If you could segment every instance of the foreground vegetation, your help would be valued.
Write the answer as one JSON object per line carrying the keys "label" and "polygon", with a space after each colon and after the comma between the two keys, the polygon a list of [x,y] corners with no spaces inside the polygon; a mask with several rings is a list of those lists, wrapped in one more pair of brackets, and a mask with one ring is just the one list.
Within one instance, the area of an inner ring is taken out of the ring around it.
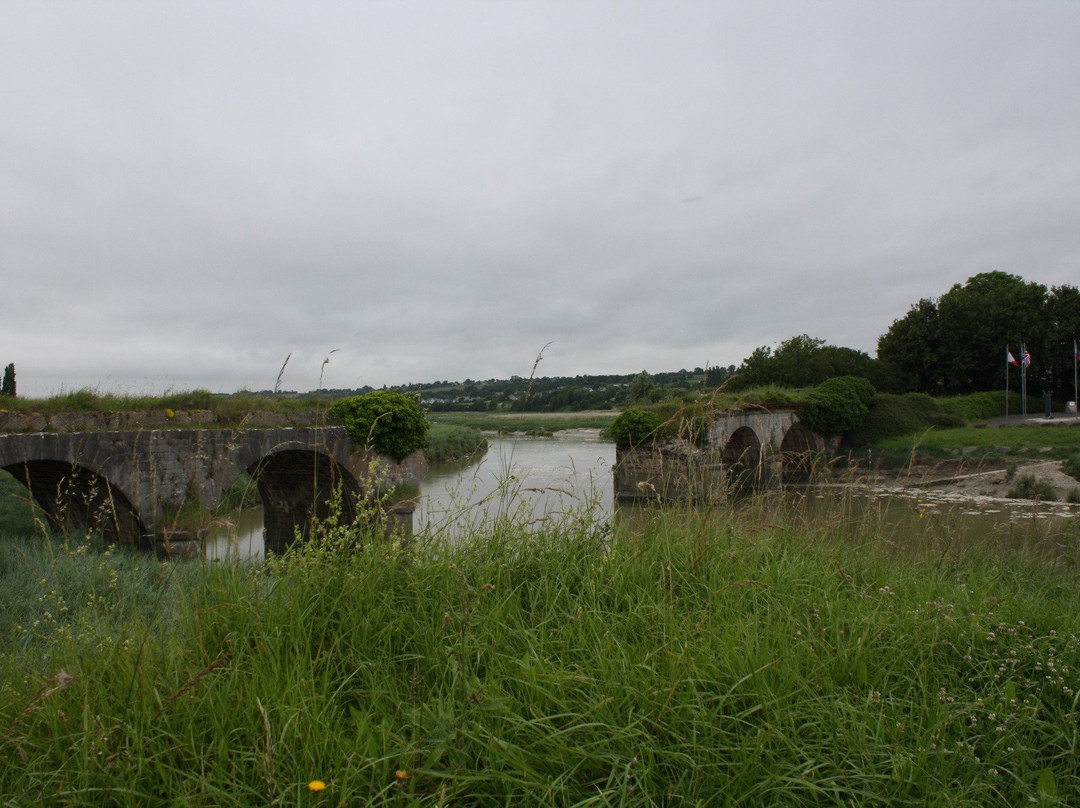
{"label": "foreground vegetation", "polygon": [[9,805],[694,805],[1010,805],[1080,801],[1080,588],[1069,560],[1080,546],[1076,532],[964,547],[929,518],[921,535],[888,538],[882,513],[854,511],[844,502],[815,514],[763,498],[744,508],[685,513],[647,512],[633,527],[595,524],[585,508],[556,522],[529,525],[512,514],[475,527],[471,537],[452,544],[424,535],[406,547],[330,527],[323,538],[259,567],[195,562],[169,565],[97,547],[92,538],[45,541],[30,522],[0,542],[0,789]]}

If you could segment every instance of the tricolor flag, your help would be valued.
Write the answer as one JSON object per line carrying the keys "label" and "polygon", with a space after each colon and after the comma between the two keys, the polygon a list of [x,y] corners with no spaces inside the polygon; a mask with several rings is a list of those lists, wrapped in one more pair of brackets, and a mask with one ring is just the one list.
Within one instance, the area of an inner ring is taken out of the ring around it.
{"label": "tricolor flag", "polygon": [[1026,350],[1024,350],[1022,356],[1022,361],[1024,369],[1025,368],[1031,365],[1031,357],[1030,353]]}
{"label": "tricolor flag", "polygon": [[1013,365],[1018,366],[1019,364],[1007,348],[1006,356],[1007,362]]}

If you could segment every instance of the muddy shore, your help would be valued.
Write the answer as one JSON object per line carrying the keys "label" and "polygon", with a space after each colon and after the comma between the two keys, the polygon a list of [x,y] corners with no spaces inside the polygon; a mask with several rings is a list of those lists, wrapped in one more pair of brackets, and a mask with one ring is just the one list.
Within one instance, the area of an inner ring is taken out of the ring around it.
{"label": "muddy shore", "polygon": [[1074,498],[1080,496],[1080,481],[1064,473],[1061,460],[1027,460],[1011,464],[997,461],[975,464],[956,461],[906,468],[897,472],[870,471],[860,477],[859,483],[881,492],[903,495],[942,502],[982,504],[1032,504],[1032,500],[1010,498],[1009,493],[1021,476],[1030,475],[1036,482],[1051,486],[1055,495],[1054,501],[1043,503],[1069,515],[1080,515],[1080,504],[1068,504],[1067,500],[1071,493]]}

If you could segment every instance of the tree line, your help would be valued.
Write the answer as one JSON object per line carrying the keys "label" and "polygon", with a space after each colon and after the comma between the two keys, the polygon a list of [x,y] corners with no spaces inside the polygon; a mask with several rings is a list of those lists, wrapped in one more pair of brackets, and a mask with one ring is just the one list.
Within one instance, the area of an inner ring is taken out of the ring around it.
{"label": "tree line", "polygon": [[395,389],[419,394],[424,407],[433,412],[477,411],[567,412],[615,408],[634,404],[649,403],[682,396],[706,388],[710,383],[713,388],[737,368],[731,366],[725,369],[696,367],[692,370],[653,373],[580,375],[572,377],[541,377],[527,378],[515,376],[505,380],[492,379],[481,381],[467,379],[463,382],[439,381],[401,386]]}
{"label": "tree line", "polygon": [[[727,383],[728,390],[770,384],[799,388],[814,386],[837,375],[867,378],[879,391],[895,393],[923,393],[944,397],[1005,388],[1007,345],[1017,358],[1022,344],[1032,358],[1026,372],[1029,391],[1039,394],[1044,390],[1059,398],[1073,395],[1076,340],[1080,339],[1080,289],[1067,285],[1048,287],[1005,272],[995,271],[972,276],[963,284],[955,284],[942,297],[920,299],[878,339],[876,358],[850,348],[834,346],[804,334],[786,339],[775,350],[763,345],[751,354]],[[1014,390],[1019,388],[1019,369],[1008,370],[1015,375]]]}
{"label": "tree line", "polygon": [[[518,410],[533,413],[617,408],[679,398],[721,387],[732,392],[768,384],[799,389],[815,387],[830,378],[850,376],[867,379],[879,392],[948,396],[1004,389],[1007,345],[1018,358],[1022,344],[1032,357],[1026,372],[1029,393],[1039,396],[1045,389],[1059,400],[1073,397],[1074,341],[1080,340],[1080,290],[1070,285],[1049,287],[1009,273],[997,271],[974,275],[937,298],[921,298],[878,339],[876,357],[850,347],[836,346],[806,334],[790,337],[774,347],[760,346],[739,364],[654,373],[592,375],[453,381],[446,380],[400,386],[393,389],[418,394],[425,408],[433,412]],[[1012,389],[1019,390],[1019,369],[1010,368]],[[341,391],[319,391],[340,395]]]}

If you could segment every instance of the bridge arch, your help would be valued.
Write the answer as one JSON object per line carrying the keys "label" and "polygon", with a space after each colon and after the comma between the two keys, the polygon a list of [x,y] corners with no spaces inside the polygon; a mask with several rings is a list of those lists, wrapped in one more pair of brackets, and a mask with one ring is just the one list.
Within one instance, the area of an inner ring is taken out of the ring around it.
{"label": "bridge arch", "polygon": [[803,482],[809,479],[818,455],[824,450],[824,443],[818,435],[799,421],[794,421],[785,432],[780,447],[781,473],[784,482]]}
{"label": "bridge arch", "polygon": [[152,549],[152,543],[146,539],[147,532],[137,511],[126,494],[103,474],[86,467],[65,460],[47,459],[34,459],[7,466],[3,468],[25,486],[30,496],[45,516],[53,530],[60,532],[87,530],[97,532],[108,542],[144,550]]}
{"label": "bridge arch", "polygon": [[356,504],[362,493],[360,484],[353,474],[328,453],[307,449],[284,448],[268,454],[245,468],[256,481],[263,509],[265,547],[268,552],[282,553],[298,536],[309,536],[313,523],[327,519],[336,507],[342,523],[352,523],[356,515]]}
{"label": "bridge arch", "polygon": [[731,433],[722,451],[721,460],[725,470],[728,490],[734,492],[752,491],[762,486],[765,476],[763,446],[758,434],[750,426],[740,426]]}

